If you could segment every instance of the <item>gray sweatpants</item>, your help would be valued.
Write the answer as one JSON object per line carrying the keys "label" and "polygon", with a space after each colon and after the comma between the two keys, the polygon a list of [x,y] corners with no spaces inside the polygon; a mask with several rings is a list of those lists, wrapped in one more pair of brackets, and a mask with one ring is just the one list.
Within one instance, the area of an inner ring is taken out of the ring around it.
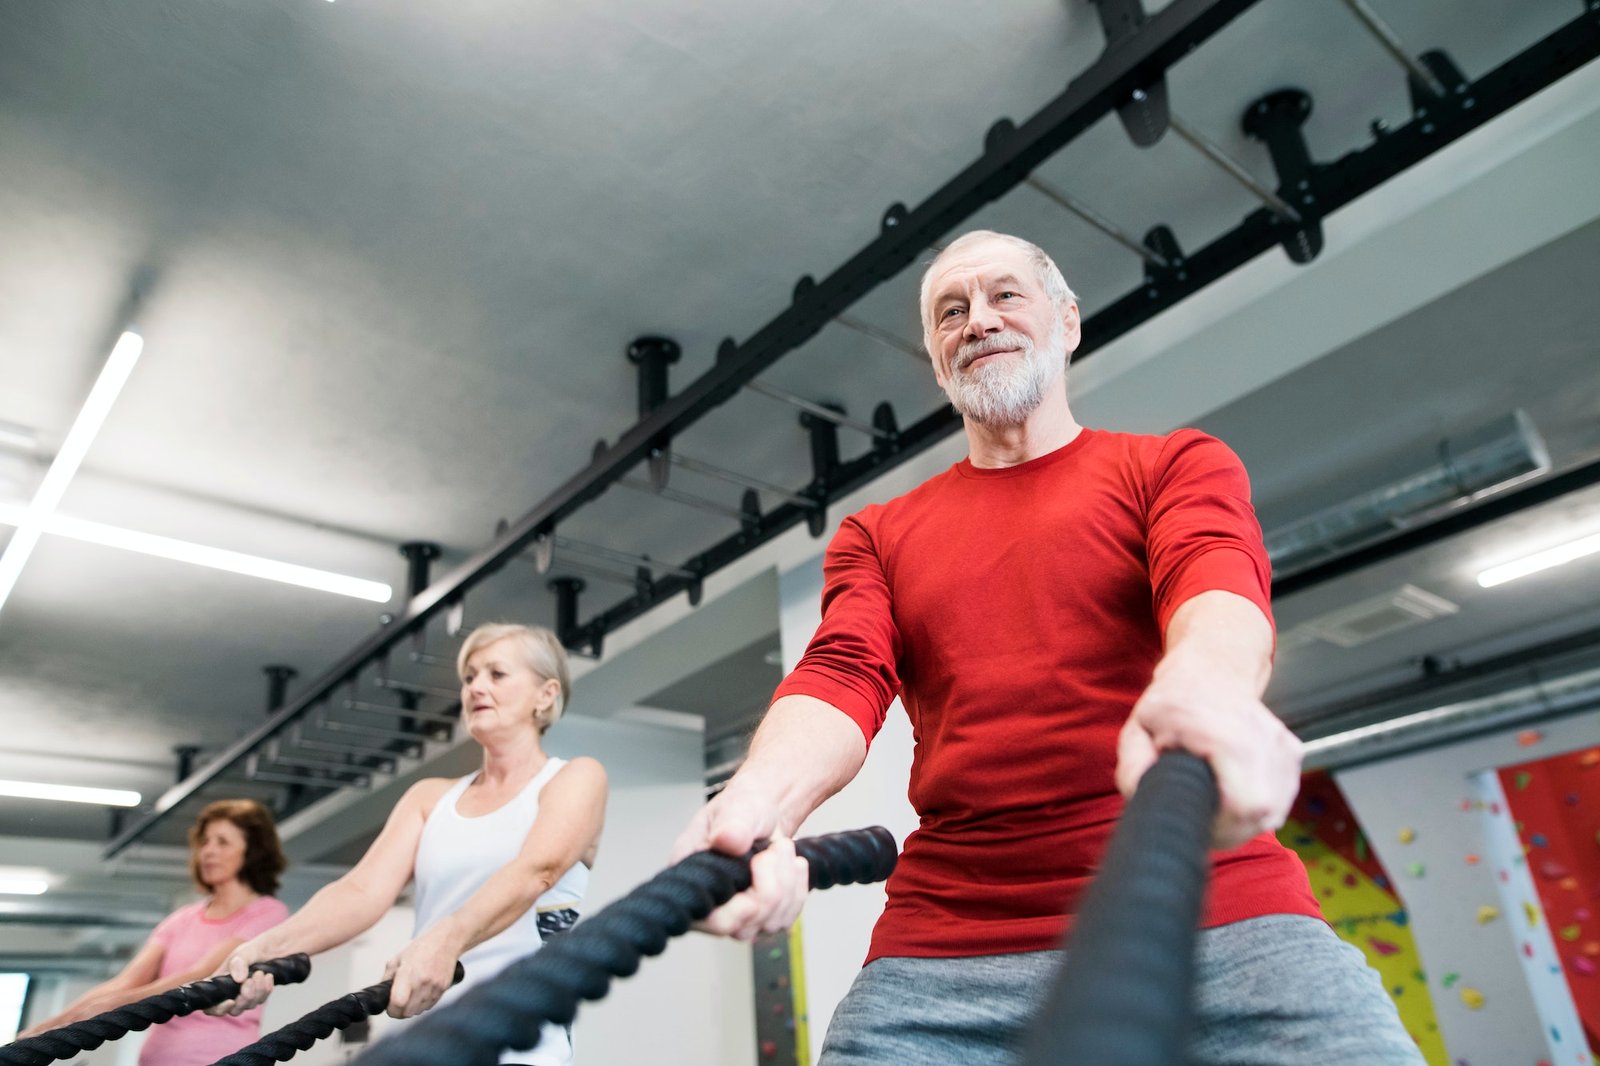
{"label": "gray sweatpants", "polygon": [[[1359,950],[1345,943],[1322,921],[1302,916],[1276,914],[1206,930],[1199,937],[1196,959],[1196,1024],[1188,1061],[1198,1066],[1420,1066],[1425,1061],[1400,1022],[1396,1008]],[[1014,1066],[1028,1023],[1050,986],[1062,953],[1044,952],[957,958],[879,958],[864,968],[835,1012],[822,1049],[821,1066],[860,1066],[958,1064],[965,1066]]]}

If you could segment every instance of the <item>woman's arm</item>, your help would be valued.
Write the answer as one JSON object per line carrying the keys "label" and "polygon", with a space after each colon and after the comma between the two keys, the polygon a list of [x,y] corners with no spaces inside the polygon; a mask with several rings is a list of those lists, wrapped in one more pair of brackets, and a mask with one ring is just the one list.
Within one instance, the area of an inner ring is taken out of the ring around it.
{"label": "woman's arm", "polygon": [[431,1007],[451,984],[455,964],[463,953],[508,928],[595,845],[603,826],[608,784],[603,766],[592,758],[577,758],[564,767],[541,789],[538,814],[516,858],[493,874],[458,910],[442,919],[410,943],[389,965],[386,975],[393,977],[388,1013],[395,1017],[410,1017]]}
{"label": "woman's arm", "polygon": [[314,955],[345,943],[373,926],[392,906],[411,877],[426,813],[450,785],[445,779],[428,779],[412,785],[393,809],[383,829],[362,858],[347,874],[318,891],[301,909],[284,922],[250,940],[225,957],[224,970],[242,985],[239,997],[211,1009],[210,1014],[237,1014],[261,1004],[274,986],[270,975],[248,972],[251,963],[301,952]]}
{"label": "woman's arm", "polygon": [[152,993],[126,994],[128,990],[137,989],[156,979],[165,953],[165,945],[149,940],[117,975],[91,989],[58,1014],[34,1025],[18,1034],[19,1039],[33,1036],[96,1015]]}

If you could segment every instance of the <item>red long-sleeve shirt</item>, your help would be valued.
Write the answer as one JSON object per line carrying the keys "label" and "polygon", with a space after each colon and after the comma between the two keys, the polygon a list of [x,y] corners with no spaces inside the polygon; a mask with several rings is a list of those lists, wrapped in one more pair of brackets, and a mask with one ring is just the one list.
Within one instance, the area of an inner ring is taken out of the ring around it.
{"label": "red long-sleeve shirt", "polygon": [[[1199,592],[1220,588],[1250,598],[1269,617],[1270,570],[1242,466],[1225,445],[1193,429],[1158,438],[1085,429],[1064,448],[1019,466],[983,470],[964,460],[903,496],[845,519],[826,553],[822,624],[797,668],[777,690],[819,697],[853,718],[870,744],[896,695],[903,698],[916,742],[908,792],[921,824],[905,841],[868,957],[996,954],[1054,948],[1098,862],[1123,803],[1113,781],[1117,734],[1151,677],[1172,612]],[[1215,857],[1204,923],[1212,926],[1270,913],[1321,914],[1299,860],[1267,833]]]}

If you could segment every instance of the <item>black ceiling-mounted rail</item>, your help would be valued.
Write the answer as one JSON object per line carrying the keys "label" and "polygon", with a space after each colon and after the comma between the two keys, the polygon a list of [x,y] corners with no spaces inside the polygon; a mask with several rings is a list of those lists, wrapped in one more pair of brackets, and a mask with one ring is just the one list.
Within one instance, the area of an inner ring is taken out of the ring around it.
{"label": "black ceiling-mounted rail", "polygon": [[[1242,120],[1246,131],[1266,142],[1286,187],[1281,192],[1295,196],[1300,221],[1291,224],[1265,206],[1192,256],[1184,256],[1166,226],[1154,226],[1144,242],[1165,259],[1165,266],[1146,265],[1145,284],[1084,321],[1083,342],[1072,360],[1077,362],[1183,299],[1275,246],[1295,244],[1311,229],[1320,245],[1320,220],[1600,55],[1600,3],[1473,83],[1463,79],[1441,52],[1426,53],[1422,59],[1457,88],[1447,105],[1413,90],[1414,117],[1397,129],[1374,128],[1374,142],[1331,163],[1314,163],[1307,154],[1298,129],[1310,107],[1309,96],[1297,90],[1278,90],[1249,105]],[[856,459],[837,465],[825,480],[807,493],[831,504],[960,429],[962,419],[950,408],[942,407]],[[808,512],[784,505],[682,565],[706,576],[805,520]],[[574,642],[585,643],[593,631],[610,632],[682,590],[671,578],[657,583],[651,597],[625,599],[573,632]],[[1362,563],[1333,560],[1313,573],[1275,584],[1275,593],[1285,595]],[[1530,486],[1513,495],[1522,507],[1536,501]],[[1387,541],[1357,554],[1404,549]],[[1466,521],[1464,513],[1449,522]]]}
{"label": "black ceiling-mounted rail", "polygon": [[[877,238],[819,283],[808,274],[796,283],[790,305],[742,344],[725,338],[713,366],[676,396],[663,397],[613,445],[597,447],[593,460],[468,560],[412,598],[398,618],[349,652],[284,709],[159,798],[152,812],[115,837],[104,850],[110,858],[144,836],[163,816],[296,721],[426,623],[612,485],[691,424],[734,397],[762,371],[811,338],[867,293],[911,264],[919,254],[982,207],[1024,183],[1035,168],[1089,127],[1162,81],[1166,71],[1257,0],[1175,0],[1129,33],[1112,37],[1102,56],[1021,127],[1003,118],[988,130],[982,156],[912,210],[897,202],[884,213]],[[1296,205],[1297,223],[1263,207],[1193,256],[1185,257],[1165,227],[1154,227],[1144,240],[1167,266],[1147,266],[1146,283],[1087,321],[1080,359],[1265,251],[1292,244],[1300,230],[1600,54],[1600,17],[1594,8],[1477,82],[1444,106],[1431,94],[1410,122],[1332,164],[1310,164],[1307,188],[1280,188],[1278,194]],[[878,435],[866,455],[836,463],[802,491],[814,504],[785,503],[764,515],[744,501],[740,531],[680,565],[696,577],[667,574],[584,623],[577,620],[575,591],[563,614],[562,638],[575,647],[598,649],[606,633],[700,583],[705,577],[802,521],[955,431],[961,422],[947,407],[907,427]],[[1286,179],[1282,151],[1273,152],[1280,179]]]}

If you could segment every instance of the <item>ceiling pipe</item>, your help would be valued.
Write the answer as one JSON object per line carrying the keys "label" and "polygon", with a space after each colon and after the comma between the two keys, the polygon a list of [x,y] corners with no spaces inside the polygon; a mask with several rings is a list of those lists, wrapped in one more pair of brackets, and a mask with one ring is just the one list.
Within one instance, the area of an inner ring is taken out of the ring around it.
{"label": "ceiling pipe", "polygon": [[1439,442],[1436,461],[1402,478],[1269,532],[1264,539],[1275,575],[1286,576],[1431,519],[1450,508],[1463,505],[1549,471],[1550,454],[1536,427],[1524,412],[1519,410],[1461,436]]}
{"label": "ceiling pipe", "polygon": [[1304,769],[1340,769],[1497,732],[1526,727],[1600,709],[1600,644],[1600,640],[1586,647],[1462,682],[1447,679],[1429,696],[1370,703],[1348,727],[1305,741]]}

